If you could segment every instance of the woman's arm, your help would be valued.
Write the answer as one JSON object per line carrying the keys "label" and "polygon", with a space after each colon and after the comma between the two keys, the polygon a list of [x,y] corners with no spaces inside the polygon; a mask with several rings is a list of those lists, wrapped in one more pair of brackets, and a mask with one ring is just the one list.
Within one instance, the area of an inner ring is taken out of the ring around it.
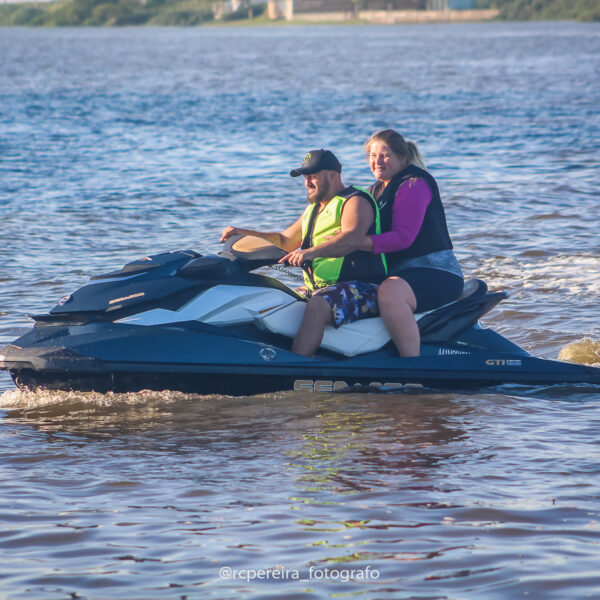
{"label": "woman's arm", "polygon": [[426,211],[432,199],[432,193],[428,185],[423,179],[413,178],[403,183],[397,190],[393,206],[392,229],[388,232],[369,236],[361,242],[360,250],[369,250],[375,253],[385,253],[399,251],[410,247],[415,240],[422,226]]}

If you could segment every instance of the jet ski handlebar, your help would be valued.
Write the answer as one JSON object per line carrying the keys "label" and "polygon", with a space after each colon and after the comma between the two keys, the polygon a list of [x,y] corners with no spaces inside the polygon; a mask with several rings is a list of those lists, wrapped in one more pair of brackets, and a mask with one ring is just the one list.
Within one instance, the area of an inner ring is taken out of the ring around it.
{"label": "jet ski handlebar", "polygon": [[[244,235],[234,235],[227,239],[223,250],[219,252],[219,256],[227,258],[235,262],[248,271],[264,266],[268,266],[277,263],[280,259],[288,254],[286,251],[265,239],[254,236]],[[310,275],[312,271],[312,261],[303,261],[301,268]],[[283,263],[286,266],[291,266],[287,261]]]}
{"label": "jet ski handlebar", "polygon": [[243,269],[249,271],[264,266],[271,265],[278,262],[282,257],[286,256],[287,252],[263,238],[245,235],[234,235],[226,240],[223,250],[218,253],[221,257],[227,258],[241,266]]}

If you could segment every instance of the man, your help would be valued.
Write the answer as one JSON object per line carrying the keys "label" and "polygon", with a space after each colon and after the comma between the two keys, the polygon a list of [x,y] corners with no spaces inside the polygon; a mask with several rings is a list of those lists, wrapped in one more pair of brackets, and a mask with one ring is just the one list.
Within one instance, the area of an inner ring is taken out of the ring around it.
{"label": "man", "polygon": [[377,314],[377,285],[365,282],[382,280],[386,273],[385,256],[357,250],[359,242],[368,234],[379,233],[379,212],[375,202],[368,192],[354,186],[346,187],[341,180],[342,165],[331,151],[322,149],[311,151],[305,156],[301,167],[290,172],[291,177],[305,176],[308,206],[296,222],[281,232],[261,232],[229,226],[222,231],[221,242],[236,234],[257,236],[267,240],[289,253],[278,262],[287,262],[294,266],[303,267],[305,284],[311,295],[306,308],[301,325],[293,342],[292,351],[310,357],[320,345],[326,325],[332,324],[336,327],[348,322]]}

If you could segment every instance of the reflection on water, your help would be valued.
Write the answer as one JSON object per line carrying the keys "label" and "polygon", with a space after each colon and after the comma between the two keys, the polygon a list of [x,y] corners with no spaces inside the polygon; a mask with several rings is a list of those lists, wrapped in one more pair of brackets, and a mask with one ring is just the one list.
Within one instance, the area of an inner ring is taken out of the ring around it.
{"label": "reflection on water", "polygon": [[[189,396],[167,392],[130,395],[65,394],[58,403],[43,392],[5,393],[15,406],[4,417],[3,435],[13,439],[2,451],[7,495],[13,499],[1,517],[19,528],[6,531],[0,545],[30,559],[55,565],[55,574],[34,580],[42,598],[48,584],[93,595],[98,585],[115,597],[134,580],[148,582],[139,589],[145,597],[159,597],[168,589],[204,597],[197,588],[208,584],[216,597],[227,597],[237,589],[249,589],[249,597],[265,597],[274,583],[219,578],[219,569],[294,569],[307,576],[309,569],[378,569],[379,579],[343,581],[329,577],[310,584],[311,592],[302,592],[308,582],[285,581],[272,590],[278,597],[304,593],[316,597],[352,593],[399,597],[417,588],[441,596],[464,593],[464,580],[474,596],[507,597],[545,589],[542,565],[551,562],[560,575],[556,595],[578,586],[587,591],[597,588],[584,573],[592,571],[599,519],[591,480],[600,456],[593,451],[598,427],[588,420],[597,411],[598,393],[583,404],[496,394],[454,396],[417,393],[371,395],[290,393],[242,398]],[[577,555],[576,568],[571,569],[569,556]],[[59,556],[70,560],[56,569]],[[16,583],[13,570],[2,574]]]}
{"label": "reflection on water", "polygon": [[304,447],[288,454],[295,467],[302,469],[305,473],[300,479],[309,494],[311,489],[326,490],[349,494],[359,491],[372,491],[394,485],[395,477],[401,477],[404,485],[423,470],[434,469],[439,461],[447,457],[442,453],[437,455],[436,450],[447,443],[459,440],[463,434],[448,417],[455,413],[459,415],[469,410],[456,410],[447,405],[450,415],[439,415],[439,404],[425,394],[415,399],[389,394],[384,403],[389,404],[383,412],[380,408],[380,402],[372,402],[363,396],[344,395],[342,411],[321,413],[318,425],[311,427],[311,433],[303,435]]}

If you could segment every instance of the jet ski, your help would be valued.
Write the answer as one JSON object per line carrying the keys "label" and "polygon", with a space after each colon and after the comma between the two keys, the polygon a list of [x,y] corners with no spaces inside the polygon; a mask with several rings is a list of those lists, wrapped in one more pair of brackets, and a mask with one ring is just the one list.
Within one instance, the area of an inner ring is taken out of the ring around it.
{"label": "jet ski", "polygon": [[202,255],[189,250],[162,253],[132,261],[119,270],[93,276],[85,286],[60,300],[48,314],[33,315],[34,329],[0,350],[0,368],[9,371],[18,387],[126,392],[146,389],[161,390],[168,389],[203,394],[246,395],[284,390],[337,391],[352,389],[396,389],[418,387],[441,389],[460,389],[508,384],[600,383],[600,368],[535,357],[491,329],[480,326],[479,319],[508,295],[504,291],[490,292],[483,280],[467,280],[463,294],[456,302],[416,316],[421,335],[420,357],[400,358],[380,318],[365,319],[336,329],[327,326],[321,347],[312,358],[291,353],[291,343],[306,307],[306,298],[280,280],[264,273],[286,253],[268,242],[252,236],[232,236],[218,255]]}

